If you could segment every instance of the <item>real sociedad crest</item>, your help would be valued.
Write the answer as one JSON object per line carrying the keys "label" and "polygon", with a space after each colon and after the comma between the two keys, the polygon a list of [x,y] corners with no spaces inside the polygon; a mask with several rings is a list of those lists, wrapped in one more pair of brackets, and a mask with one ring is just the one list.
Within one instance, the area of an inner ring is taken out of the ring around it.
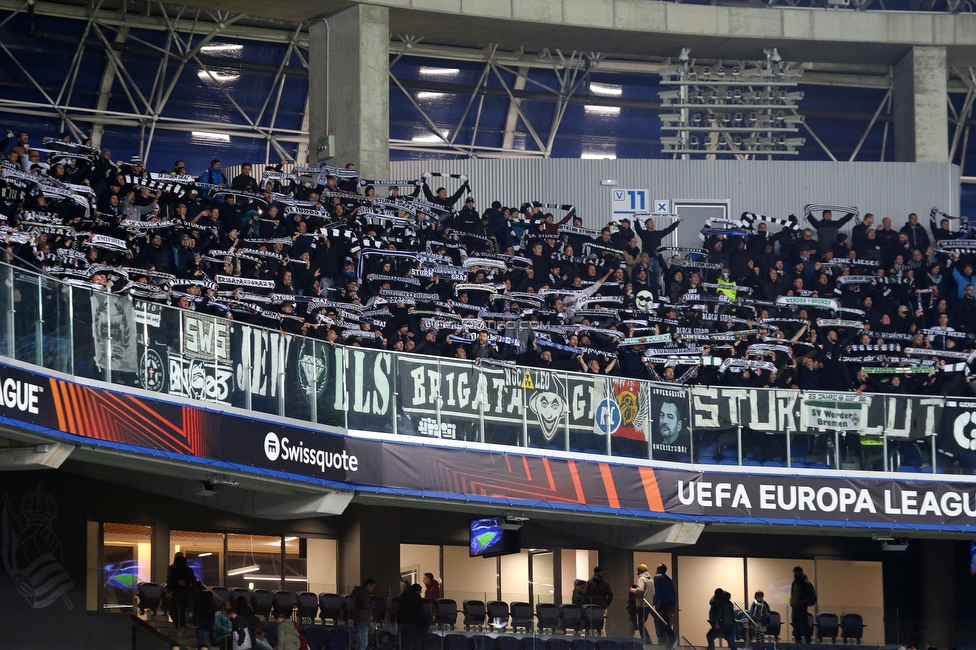
{"label": "real sociedad crest", "polygon": [[5,569],[15,582],[18,591],[33,609],[46,608],[60,598],[70,610],[73,606],[65,594],[75,586],[62,564],[63,556],[60,541],[51,525],[58,515],[58,505],[55,499],[39,487],[32,492],[27,493],[21,500],[19,514],[15,509],[6,494],[1,498],[3,503],[1,528],[2,536],[2,547],[0,551]]}

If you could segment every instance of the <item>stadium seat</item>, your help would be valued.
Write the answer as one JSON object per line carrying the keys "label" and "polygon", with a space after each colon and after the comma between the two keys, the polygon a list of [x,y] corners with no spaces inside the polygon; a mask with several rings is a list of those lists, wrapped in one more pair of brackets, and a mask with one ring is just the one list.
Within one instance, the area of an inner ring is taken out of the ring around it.
{"label": "stadium seat", "polygon": [[861,615],[854,613],[849,613],[841,616],[840,621],[841,634],[843,641],[846,645],[849,639],[856,641],[858,645],[862,643],[863,630],[865,626]]}
{"label": "stadium seat", "polygon": [[467,636],[460,634],[448,634],[444,636],[444,642],[445,650],[471,650],[471,639]]}
{"label": "stadium seat", "polygon": [[547,629],[551,630],[554,634],[559,624],[559,606],[549,603],[540,603],[536,605],[537,625],[537,629],[539,633],[543,633]]}
{"label": "stadium seat", "polygon": [[496,646],[495,639],[485,634],[479,634],[471,637],[471,646],[472,650],[496,650]]}
{"label": "stadium seat", "polygon": [[598,635],[602,633],[604,627],[605,611],[603,607],[599,605],[582,605],[582,611],[585,628],[588,635],[596,634]]}
{"label": "stadium seat", "polygon": [[546,643],[547,650],[571,650],[571,646],[568,639],[554,636],[549,638]]}
{"label": "stadium seat", "polygon": [[398,625],[398,613],[400,600],[400,596],[394,596],[390,598],[389,609],[390,607],[390,620],[391,624],[395,626]]}
{"label": "stadium seat", "polygon": [[310,623],[314,623],[319,606],[318,597],[314,592],[303,591],[296,594],[296,603],[298,611],[299,622],[309,621]]}
{"label": "stadium seat", "polygon": [[514,632],[521,628],[527,633],[532,632],[534,625],[534,617],[531,605],[526,602],[512,602],[510,606],[511,612],[511,626]]}
{"label": "stadium seat", "polygon": [[616,641],[611,639],[602,639],[596,642],[597,650],[621,650],[620,644]]}
{"label": "stadium seat", "polygon": [[327,627],[320,625],[310,625],[302,628],[301,632],[306,638],[310,650],[328,650],[328,644]]}
{"label": "stadium seat", "polygon": [[230,600],[231,594],[230,590],[225,587],[219,586],[210,587],[210,591],[214,594],[215,598],[215,606],[219,607],[220,603]]}
{"label": "stadium seat", "polygon": [[263,616],[266,620],[270,617],[273,601],[273,597],[270,591],[263,589],[257,589],[252,592],[251,606],[255,616]]}
{"label": "stadium seat", "polygon": [[484,630],[487,616],[487,609],[484,601],[478,600],[466,600],[462,602],[463,615],[463,624],[466,631],[476,628],[480,630]]}
{"label": "stadium seat", "polygon": [[491,601],[487,603],[487,612],[490,626],[497,630],[503,630],[507,628],[509,622],[510,614],[509,607],[507,603],[503,601]]}
{"label": "stadium seat", "polygon": [[770,611],[769,616],[769,621],[766,627],[765,635],[770,636],[776,641],[778,641],[781,633],[782,623],[780,612]]}
{"label": "stadium seat", "polygon": [[244,597],[249,604],[252,600],[252,591],[249,589],[241,587],[235,587],[230,589],[231,597],[231,601],[236,602],[237,598]]}
{"label": "stadium seat", "polygon": [[572,650],[597,650],[597,646],[595,642],[589,639],[583,638],[578,638],[572,640]]}
{"label": "stadium seat", "polygon": [[643,644],[638,641],[634,640],[627,640],[629,641],[624,641],[619,644],[620,650],[643,650]]}
{"label": "stadium seat", "polygon": [[281,612],[285,614],[286,618],[291,618],[294,607],[294,597],[291,592],[280,590],[272,592],[272,610],[276,613]]}
{"label": "stadium seat", "polygon": [[338,594],[330,593],[322,593],[318,595],[319,612],[320,618],[323,624],[327,624],[327,619],[331,619],[334,625],[338,624],[342,611],[342,599]]}
{"label": "stadium seat", "polygon": [[568,634],[571,630],[574,634],[581,629],[582,619],[582,610],[579,605],[565,604],[559,608],[560,627]]}
{"label": "stadium seat", "polygon": [[456,601],[452,599],[446,599],[442,598],[437,600],[437,609],[434,614],[433,624],[443,629],[447,626],[449,629],[454,630],[457,621],[458,613]]}
{"label": "stadium seat", "polygon": [[385,620],[387,607],[385,598],[377,595],[370,595],[371,619],[374,623],[380,624]]}
{"label": "stadium seat", "polygon": [[512,636],[498,636],[495,640],[495,650],[519,650],[519,639]]}
{"label": "stadium seat", "polygon": [[817,615],[816,622],[817,637],[821,643],[827,638],[830,638],[832,643],[836,643],[836,639],[838,635],[839,627],[839,619],[836,614],[823,612]]}
{"label": "stadium seat", "polygon": [[379,629],[375,635],[375,646],[376,650],[399,650],[399,643],[397,635],[388,629]]}
{"label": "stadium seat", "polygon": [[526,636],[521,641],[521,646],[522,650],[546,650],[546,644],[544,640],[538,637],[532,636]]}
{"label": "stadium seat", "polygon": [[443,650],[443,638],[435,634],[429,633],[425,635],[423,645],[425,650]]}
{"label": "stadium seat", "polygon": [[328,650],[348,650],[350,646],[349,630],[348,627],[332,627],[327,629]]}
{"label": "stadium seat", "polygon": [[154,614],[160,608],[162,597],[162,588],[158,584],[150,582],[142,582],[137,584],[138,607],[139,613],[143,614],[148,611]]}

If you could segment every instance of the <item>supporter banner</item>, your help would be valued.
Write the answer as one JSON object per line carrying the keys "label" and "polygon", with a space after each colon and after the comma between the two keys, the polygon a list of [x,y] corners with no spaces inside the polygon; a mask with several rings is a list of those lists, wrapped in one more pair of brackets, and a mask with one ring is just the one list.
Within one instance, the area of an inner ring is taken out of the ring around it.
{"label": "supporter banner", "polygon": [[167,393],[171,395],[185,397],[197,400],[230,403],[234,386],[232,369],[230,365],[204,361],[198,358],[186,357],[170,351],[168,357]]}
{"label": "supporter banner", "polygon": [[819,432],[827,430],[840,430],[865,435],[884,435],[916,439],[930,435],[942,420],[942,398],[935,397],[866,395],[859,396],[853,393],[807,393],[793,390],[743,389],[696,386],[690,389],[692,414],[691,425],[693,429],[727,429],[741,425],[749,429],[768,432]]}
{"label": "supporter banner", "polygon": [[182,338],[183,342],[182,351],[187,356],[199,359],[208,360],[229,364],[231,355],[230,328],[231,322],[225,319],[184,310],[182,310]]}
{"label": "supporter banner", "polygon": [[676,460],[690,455],[690,427],[691,421],[688,410],[688,391],[683,388],[670,389],[654,387],[650,390],[651,398],[650,403],[653,420],[651,439],[652,453],[655,459]]}
{"label": "supporter banner", "polygon": [[137,372],[137,353],[134,309],[132,303],[127,296],[120,296],[97,292],[90,293],[95,363],[99,369],[105,370],[108,360],[108,355],[111,354],[111,369],[117,372]]}
{"label": "supporter banner", "polygon": [[161,323],[163,307],[160,303],[152,300],[136,299],[133,306],[135,322],[141,325],[146,325],[156,328],[160,327]]}
{"label": "supporter banner", "polygon": [[646,442],[650,439],[649,427],[651,414],[650,385],[646,382],[632,380],[614,379],[612,382],[613,394],[620,416],[619,428],[612,433],[613,437]]}
{"label": "supporter banner", "polygon": [[278,399],[282,393],[289,351],[296,337],[279,331],[270,330],[243,324],[233,323],[230,333],[231,363],[233,368],[235,389],[243,393],[249,391],[253,397],[273,399]]}
{"label": "supporter banner", "polygon": [[[124,445],[231,464],[243,469],[278,472],[294,478],[334,482],[335,487],[397,494],[410,492],[455,499],[475,497],[492,503],[623,514],[647,518],[681,519],[860,527],[871,525],[951,531],[976,531],[976,483],[893,479],[890,474],[876,479],[829,476],[707,472],[531,455],[516,449],[486,451],[345,436],[334,432],[297,426],[255,412],[244,415],[192,407],[55,378],[0,363],[0,415],[13,426],[31,424],[39,434],[79,436],[93,445]],[[682,400],[687,409],[686,391],[658,389],[651,397],[655,413],[675,411],[673,429],[681,430]],[[390,376],[392,354],[352,350],[347,367],[378,368]],[[973,438],[972,414],[976,403],[957,399],[946,417],[961,418],[961,437]],[[356,396],[352,391],[350,401],[365,404],[378,394]],[[375,406],[379,412],[392,406],[381,401]],[[668,434],[656,428],[653,436]]]}
{"label": "supporter banner", "polygon": [[959,467],[971,467],[976,466],[976,400],[964,400],[946,399],[942,425],[938,430],[937,445],[941,456],[948,460],[947,464]]}
{"label": "supporter banner", "polygon": [[[597,408],[606,391],[606,382],[581,375],[566,375],[545,370],[456,363],[411,357],[398,359],[397,370],[399,404],[403,412],[412,415],[429,415],[456,418],[476,418],[483,415],[486,421],[520,426],[523,420],[523,410],[528,407],[524,416],[528,424],[538,427],[546,443],[552,443],[560,429],[565,429],[567,416],[569,430],[593,433]],[[359,376],[347,377],[354,395]],[[392,387],[394,382],[383,378],[383,387]],[[380,373],[387,364],[374,362]]]}

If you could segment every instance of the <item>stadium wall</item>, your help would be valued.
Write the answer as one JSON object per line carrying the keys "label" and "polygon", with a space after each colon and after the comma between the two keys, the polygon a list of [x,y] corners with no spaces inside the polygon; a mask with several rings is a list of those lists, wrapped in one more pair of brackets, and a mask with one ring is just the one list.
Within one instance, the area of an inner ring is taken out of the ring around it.
{"label": "stadium wall", "polygon": [[[508,204],[537,200],[546,203],[574,203],[588,228],[609,222],[613,189],[647,189],[649,202],[659,199],[729,200],[731,218],[747,211],[779,217],[795,214],[802,218],[805,204],[852,205],[879,218],[890,215],[896,228],[906,221],[909,212],[917,212],[926,226],[929,209],[935,205],[948,214],[959,215],[960,181],[958,166],[946,163],[901,163],[782,161],[688,161],[637,159],[601,160],[567,159],[470,159],[423,161],[391,161],[391,177],[398,179],[418,178],[427,171],[465,174],[470,178],[477,209],[484,210],[496,199]],[[679,228],[679,245],[700,245],[696,234],[697,226]],[[453,192],[457,182],[446,178],[442,184]],[[616,181],[615,185],[602,185],[601,181]]]}

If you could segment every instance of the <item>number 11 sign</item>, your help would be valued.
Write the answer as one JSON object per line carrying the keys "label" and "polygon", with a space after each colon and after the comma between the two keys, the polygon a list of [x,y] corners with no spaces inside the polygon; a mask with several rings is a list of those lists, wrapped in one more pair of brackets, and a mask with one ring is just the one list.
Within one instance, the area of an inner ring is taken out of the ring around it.
{"label": "number 11 sign", "polygon": [[649,193],[647,189],[617,189],[615,188],[611,190],[612,198],[612,214],[613,218],[631,217],[634,212],[648,211],[650,203],[648,199]]}

